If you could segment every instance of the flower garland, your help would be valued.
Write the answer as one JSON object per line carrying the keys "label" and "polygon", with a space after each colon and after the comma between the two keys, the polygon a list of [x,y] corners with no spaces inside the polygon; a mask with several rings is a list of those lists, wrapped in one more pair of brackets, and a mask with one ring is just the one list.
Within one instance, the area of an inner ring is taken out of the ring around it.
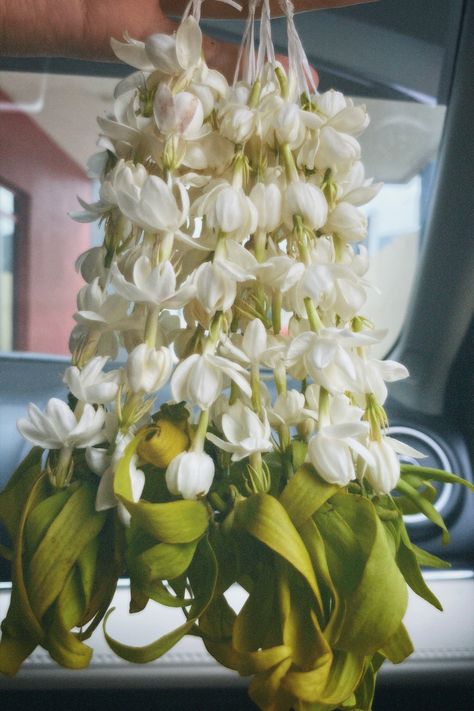
{"label": "flower garland", "polygon": [[[471,485],[447,472],[400,465],[397,452],[416,457],[419,453],[387,435],[386,384],[408,375],[402,364],[374,359],[369,348],[383,337],[361,314],[367,291],[366,219],[359,207],[373,198],[381,187],[365,177],[357,137],[369,123],[365,109],[334,90],[319,94],[294,24],[292,3],[282,2],[288,29],[289,71],[276,61],[271,37],[269,1],[262,0],[259,51],[254,51],[256,2],[251,2],[234,84],[204,63],[199,24],[201,1],[190,2],[175,36],[154,34],[144,42],[111,40],[117,57],[138,70],[117,85],[112,115],[99,119],[101,152],[90,162],[100,180],[100,199],[73,217],[104,224],[104,244],[87,251],[77,262],[86,285],[80,290],[71,341],[72,363],[63,377],[69,391],[68,404],[52,397],[43,412],[32,404],[17,428],[35,446],[0,496],[0,516],[13,544],[2,553],[12,560],[12,596],[0,643],[0,670],[11,676],[38,644],[69,669],[87,667],[93,651],[84,643],[105,617],[120,575],[127,571],[131,584],[131,612],[142,610],[150,599],[185,610],[185,620],[179,628],[146,647],[129,647],[105,634],[110,647],[125,660],[142,663],[160,657],[187,633],[198,635],[218,662],[251,677],[250,696],[262,710],[371,709],[376,673],[386,658],[398,664],[413,650],[403,623],[408,586],[435,606],[441,606],[423,580],[419,565],[446,565],[410,542],[402,517],[407,506],[415,507],[448,533],[432,502],[432,480]],[[244,587],[249,597],[237,615],[224,596],[234,582]],[[120,347],[127,352],[125,367],[103,371]]]}

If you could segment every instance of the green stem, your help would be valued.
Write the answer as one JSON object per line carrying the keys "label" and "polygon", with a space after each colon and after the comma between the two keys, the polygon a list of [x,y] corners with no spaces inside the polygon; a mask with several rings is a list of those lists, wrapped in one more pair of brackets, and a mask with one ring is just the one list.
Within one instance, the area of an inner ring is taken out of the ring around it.
{"label": "green stem", "polygon": [[209,410],[202,410],[200,414],[198,423],[197,428],[194,435],[193,440],[191,451],[201,453],[203,450],[209,422]]}
{"label": "green stem", "polygon": [[250,92],[247,104],[249,108],[255,108],[257,105],[260,97],[261,91],[261,82],[258,78],[254,83]]}
{"label": "green stem", "polygon": [[311,329],[313,332],[318,333],[322,329],[323,325],[313,301],[310,297],[305,297],[304,302],[307,314]]}
{"label": "green stem", "polygon": [[324,426],[330,424],[330,410],[329,412],[330,405],[329,392],[325,388],[321,386],[319,396],[319,425]]}
{"label": "green stem", "polygon": [[289,182],[297,182],[299,178],[296,166],[293,155],[289,146],[286,142],[280,148],[280,155],[282,159],[285,169],[287,178]]}
{"label": "green stem", "polygon": [[148,310],[145,328],[145,341],[146,345],[150,348],[156,348],[156,341],[158,330],[158,325],[159,309],[158,305],[150,304]]}

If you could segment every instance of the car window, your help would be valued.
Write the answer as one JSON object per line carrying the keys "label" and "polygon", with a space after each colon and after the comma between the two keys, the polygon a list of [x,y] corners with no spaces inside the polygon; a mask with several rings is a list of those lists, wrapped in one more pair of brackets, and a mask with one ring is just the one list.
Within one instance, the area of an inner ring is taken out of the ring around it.
{"label": "car window", "polygon": [[[68,213],[78,210],[77,195],[89,203],[97,194],[97,185],[87,176],[87,158],[96,151],[97,130],[96,117],[104,115],[111,106],[116,77],[102,76],[104,65],[67,61],[53,68],[54,72],[17,70],[26,64],[11,60],[0,73],[0,134],[2,138],[0,172],[0,350],[67,355],[77,293],[83,283],[73,264],[80,253],[101,241],[100,226],[73,222]],[[447,102],[451,54],[447,51],[449,32],[439,34],[440,21],[447,27],[454,26],[460,3],[431,5],[437,17],[432,33],[426,26],[391,24],[377,7],[349,8],[339,13],[317,13],[317,22],[312,20],[313,35],[306,30],[307,14],[298,18],[302,37],[314,65],[318,67],[323,91],[333,84],[352,95],[355,102],[367,104],[372,123],[360,139],[367,176],[386,183],[384,189],[366,208],[370,228],[366,244],[372,262],[367,279],[375,286],[370,291],[364,314],[379,327],[386,328],[389,334],[379,347],[379,355],[385,355],[397,340],[409,305],[432,191]],[[363,51],[357,53],[352,38],[356,30],[359,38],[364,37]],[[230,36],[239,36],[240,24],[229,23]],[[207,30],[222,32],[222,25],[209,23]],[[276,42],[283,29],[277,21],[275,28]],[[403,69],[409,60],[410,74]]]}

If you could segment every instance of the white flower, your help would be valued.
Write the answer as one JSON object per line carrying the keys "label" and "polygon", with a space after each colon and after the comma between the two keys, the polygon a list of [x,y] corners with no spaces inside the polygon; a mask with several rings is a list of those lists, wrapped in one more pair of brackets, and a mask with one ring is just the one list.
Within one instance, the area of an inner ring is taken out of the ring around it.
{"label": "white flower", "polygon": [[339,131],[328,125],[320,129],[318,149],[314,158],[314,167],[321,171],[330,168],[334,170],[347,166],[360,158],[361,151],[359,142],[353,136]]}
{"label": "white flower", "polygon": [[258,274],[259,281],[277,291],[284,293],[293,287],[301,278],[305,271],[305,265],[286,255],[278,255],[267,259],[260,266]]}
{"label": "white flower", "polygon": [[288,426],[293,426],[298,424],[308,417],[315,419],[317,418],[317,413],[309,409],[305,408],[305,395],[294,389],[292,389],[284,393],[279,394],[272,408],[268,409],[268,414],[271,425],[275,427],[281,424],[285,424]]}
{"label": "white flower", "polygon": [[380,441],[374,441],[372,439],[369,443],[369,450],[373,458],[373,462],[368,464],[364,471],[364,475],[374,490],[375,494],[387,494],[394,489],[397,484],[400,477],[400,462],[395,450],[387,438],[383,437]]}
{"label": "white flower", "polygon": [[74,315],[74,319],[80,324],[86,325],[90,328],[98,328],[103,331],[119,329],[121,325],[127,317],[129,303],[117,294],[109,294],[99,286],[99,278],[95,278],[90,284],[86,285],[79,291],[77,299],[78,310]]}
{"label": "white flower", "polygon": [[306,227],[316,230],[322,227],[326,222],[328,211],[328,207],[326,199],[320,189],[314,185],[299,180],[288,185],[285,194],[284,215],[285,223],[292,229],[294,216],[301,216]]}
{"label": "white flower", "polygon": [[194,170],[215,170],[219,173],[223,172],[233,159],[234,153],[234,146],[229,140],[218,134],[211,133],[196,140],[187,143],[185,155],[182,162],[188,167]]}
{"label": "white flower", "polygon": [[195,295],[195,287],[190,284],[184,285],[176,290],[176,275],[172,264],[168,261],[161,263],[154,267],[150,259],[143,255],[138,258],[133,266],[132,275],[133,282],[127,281],[114,262],[111,269],[112,283],[119,294],[130,301],[139,303],[144,302],[154,304],[162,308],[180,308]]}
{"label": "white flower", "polygon": [[318,433],[310,439],[308,446],[308,458],[315,468],[319,475],[329,483],[345,486],[356,477],[353,453],[361,457],[367,462],[372,464],[373,460],[368,450],[357,438],[366,435],[368,431],[368,423],[360,422],[349,422],[321,427]]}
{"label": "white flower", "polygon": [[395,488],[400,477],[400,461],[397,455],[403,455],[412,459],[424,459],[426,455],[407,444],[387,435],[382,435],[380,440],[370,440],[368,444],[368,449],[371,454],[373,461],[368,461],[359,478],[367,478],[375,493],[378,494],[387,494]]}
{"label": "white flower", "polygon": [[357,241],[364,240],[367,235],[368,221],[366,215],[356,207],[348,202],[339,202],[336,206],[329,214],[324,230],[328,234],[334,234],[345,241]]}
{"label": "white flower", "polygon": [[117,395],[120,376],[120,372],[116,370],[106,373],[102,372],[103,368],[108,360],[108,357],[102,357],[98,356],[93,358],[80,370],[75,366],[71,366],[66,369],[63,381],[68,387],[71,392],[78,400],[93,404],[104,404],[113,401]]}
{"label": "white flower", "polygon": [[212,433],[208,433],[207,438],[222,450],[232,453],[232,461],[239,461],[253,453],[271,451],[273,447],[271,440],[271,429],[265,411],[263,423],[254,411],[240,402],[230,406],[228,412],[222,416],[222,429],[227,441],[223,440]]}
{"label": "white flower", "polygon": [[75,269],[80,273],[82,277],[87,283],[91,283],[95,278],[99,278],[99,284],[105,284],[107,272],[108,271],[104,264],[106,253],[106,248],[102,246],[100,247],[94,247],[86,251],[79,256],[75,263]]}
{"label": "white flower", "polygon": [[175,36],[164,34],[156,34],[149,36],[145,42],[146,54],[156,68],[164,74],[173,75],[179,74],[185,71],[191,71],[198,67],[201,61],[202,35],[198,22],[191,14],[180,24]]}
{"label": "white flower", "polygon": [[243,144],[252,136],[256,126],[257,116],[256,111],[248,107],[235,104],[226,104],[220,116],[221,119],[219,127],[220,133],[226,138],[236,144]]}
{"label": "white flower", "polygon": [[287,362],[290,367],[299,366],[298,372],[308,373],[313,378],[314,382],[324,387],[330,392],[334,394],[352,389],[357,375],[354,350],[358,346],[368,345],[377,342],[377,334],[355,333],[348,329],[339,329],[331,327],[322,329],[319,333],[304,332],[295,337],[289,346],[287,353]]}
{"label": "white flower", "polygon": [[175,133],[182,136],[186,139],[191,139],[196,138],[201,135],[202,131],[204,116],[203,108],[201,102],[197,96],[189,92],[180,92],[174,95],[166,84],[160,84],[157,90],[154,101],[154,115],[157,127],[165,135]]}
{"label": "white flower", "polygon": [[171,494],[180,495],[185,499],[195,500],[207,494],[212,484],[215,471],[214,463],[211,457],[204,452],[194,452],[192,451],[179,453],[169,464],[166,471],[166,484]]}
{"label": "white flower", "polygon": [[264,363],[269,366],[273,365],[276,359],[280,359],[286,347],[275,339],[269,341],[268,334],[264,325],[260,319],[254,319],[249,322],[241,339],[237,337],[240,342],[237,346],[229,337],[223,337],[221,341],[223,352],[233,356],[236,360],[254,367],[258,367],[259,363]]}
{"label": "white flower", "polygon": [[125,42],[122,42],[111,37],[111,45],[116,57],[131,66],[146,72],[151,72],[154,68],[154,66],[148,58],[145,48],[145,43],[141,41],[133,39],[126,32],[124,35]]}
{"label": "white flower", "polygon": [[352,164],[347,172],[338,179],[337,199],[342,200],[356,206],[364,205],[373,199],[383,187],[383,183],[375,183],[370,179],[365,179],[365,171],[363,163],[359,160]]}
{"label": "white flower", "polygon": [[[156,175],[149,175],[142,166],[132,166],[123,162],[122,168],[115,177],[114,188],[118,206],[123,214],[142,228],[153,231],[161,231],[175,233],[188,217],[189,207],[189,198],[185,187],[177,180],[171,188],[166,182]],[[175,196],[172,187],[176,189],[180,204]]]}
{"label": "white flower", "polygon": [[357,391],[364,394],[372,392],[379,404],[383,404],[387,398],[388,392],[385,382],[394,382],[408,377],[409,373],[407,369],[404,365],[392,360],[381,360],[373,358],[364,357],[355,359],[355,363],[357,371]]}
{"label": "white flower", "polygon": [[366,291],[364,283],[360,277],[358,272],[364,273],[364,248],[359,256],[355,257],[351,251],[352,260],[347,263],[334,261],[334,249],[331,240],[320,239],[310,252],[311,264],[301,269],[300,277],[285,295],[283,302],[284,308],[295,313],[303,319],[306,314],[305,298],[309,296],[315,305],[325,312],[331,312],[338,315],[346,322],[358,313],[366,300]]}
{"label": "white flower", "polygon": [[90,404],[85,404],[79,419],[66,403],[56,398],[51,398],[48,402],[43,413],[35,404],[31,403],[28,408],[28,418],[23,418],[18,421],[17,426],[21,435],[35,445],[46,449],[77,448],[84,448],[98,443],[104,440],[103,426],[105,421],[105,410],[101,407],[96,409]]}
{"label": "white flower", "polygon": [[185,401],[192,406],[197,406],[202,410],[207,410],[217,399],[225,386],[224,375],[232,379],[246,395],[251,396],[251,388],[245,377],[246,372],[240,365],[228,359],[208,353],[202,355],[194,354],[179,363],[171,379],[171,386],[173,397],[176,402]]}
{"label": "white flower", "polygon": [[196,271],[193,278],[193,282],[196,288],[196,297],[200,304],[208,314],[214,314],[218,311],[226,311],[233,305],[236,295],[236,282],[222,266],[217,259],[214,263],[208,262],[201,265]]}
{"label": "white flower", "polygon": [[268,233],[273,231],[281,224],[282,202],[282,198],[280,188],[274,183],[270,183],[266,184],[261,182],[255,184],[250,193],[250,198],[257,210],[258,217],[257,224],[258,229]]}
{"label": "white flower", "polygon": [[235,187],[224,181],[220,181],[216,184],[212,185],[208,191],[193,204],[193,212],[197,216],[206,218],[206,226],[218,233],[222,232],[234,239],[241,240],[245,239],[256,230],[258,217],[256,209],[252,202],[245,194],[242,188]]}
{"label": "white flower", "polygon": [[164,346],[158,349],[152,348],[143,343],[139,345],[129,354],[127,364],[127,377],[130,388],[135,393],[144,392],[149,394],[158,391],[168,380],[171,373],[173,362],[172,356],[170,350]]}

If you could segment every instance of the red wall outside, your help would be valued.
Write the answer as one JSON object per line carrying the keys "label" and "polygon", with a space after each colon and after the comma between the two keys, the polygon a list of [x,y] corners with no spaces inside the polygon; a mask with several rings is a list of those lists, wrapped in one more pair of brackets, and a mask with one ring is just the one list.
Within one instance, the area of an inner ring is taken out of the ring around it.
{"label": "red wall outside", "polygon": [[[83,170],[26,114],[1,111],[0,116],[0,182],[25,194],[27,221],[26,231],[21,240],[21,262],[18,266],[16,349],[36,352],[63,354],[68,353],[68,338],[74,323],[72,315],[76,308],[76,295],[83,282],[74,269],[75,258],[90,246],[90,226],[73,222],[67,213],[77,209],[77,194],[87,200],[90,194],[90,184]],[[8,100],[0,91],[0,100]]]}

